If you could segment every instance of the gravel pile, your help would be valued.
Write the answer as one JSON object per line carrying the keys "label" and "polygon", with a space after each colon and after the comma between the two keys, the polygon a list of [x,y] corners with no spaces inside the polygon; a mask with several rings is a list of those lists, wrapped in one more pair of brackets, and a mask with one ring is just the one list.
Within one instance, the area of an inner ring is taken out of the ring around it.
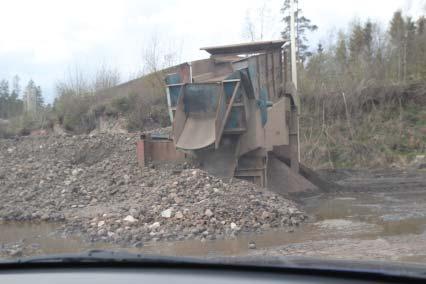
{"label": "gravel pile", "polygon": [[275,228],[289,228],[302,222],[306,217],[291,201],[247,182],[235,180],[227,183],[198,169],[191,169],[189,165],[168,165],[140,169],[137,164],[135,152],[135,143],[139,137],[127,135],[100,135],[51,137],[30,137],[17,140],[0,140],[0,221],[56,221],[62,224],[61,231],[67,235],[78,234],[90,241],[105,241],[129,245],[140,246],[146,241],[169,240],[230,238],[243,232],[259,232]]}
{"label": "gravel pile", "polygon": [[25,255],[30,255],[41,254],[42,252],[40,248],[39,244],[36,243],[26,244],[24,240],[19,240],[19,241],[11,243],[0,244],[0,258],[4,258],[11,257],[15,258],[24,256]]}

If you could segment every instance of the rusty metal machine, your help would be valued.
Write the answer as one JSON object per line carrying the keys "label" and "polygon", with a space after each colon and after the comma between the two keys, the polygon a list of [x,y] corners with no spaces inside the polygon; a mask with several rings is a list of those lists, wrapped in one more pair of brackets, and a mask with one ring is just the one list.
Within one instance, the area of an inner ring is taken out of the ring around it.
{"label": "rusty metal machine", "polygon": [[194,156],[199,162],[202,168],[215,175],[225,178],[241,178],[282,193],[310,191],[318,188],[319,180],[313,172],[299,164],[298,121],[299,99],[296,91],[287,81],[287,60],[283,47],[285,41],[280,40],[201,48],[210,54],[209,59],[185,63],[175,67],[165,77],[167,99],[170,119],[172,123],[172,134],[169,140],[160,137],[145,139],[144,148],[144,156],[154,160],[181,159],[186,155]]}

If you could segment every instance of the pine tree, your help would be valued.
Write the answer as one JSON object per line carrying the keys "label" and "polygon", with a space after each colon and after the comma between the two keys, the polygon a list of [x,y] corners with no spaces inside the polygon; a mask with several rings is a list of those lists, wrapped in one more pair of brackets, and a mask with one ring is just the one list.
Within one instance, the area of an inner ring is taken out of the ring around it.
{"label": "pine tree", "polygon": [[363,45],[364,43],[364,53],[363,55],[366,60],[366,61],[370,62],[372,57],[372,52],[373,32],[373,26],[372,22],[368,20],[365,24],[363,30],[364,40]]}
{"label": "pine tree", "polygon": [[12,97],[16,99],[19,97],[21,90],[20,83],[20,79],[18,75],[13,76],[12,87],[11,97]]}
{"label": "pine tree", "polygon": [[405,22],[402,15],[402,12],[399,10],[394,13],[394,14],[392,19],[390,23],[390,27],[389,32],[391,39],[391,43],[395,45],[395,46],[399,46],[403,42],[404,36],[405,26]]}
{"label": "pine tree", "polygon": [[26,112],[35,114],[37,111],[36,92],[36,87],[34,82],[31,78],[27,85],[24,92],[24,98],[25,110]]}
{"label": "pine tree", "polygon": [[391,47],[393,52],[391,57],[394,57],[394,76],[397,81],[403,81],[404,57],[405,31],[406,26],[402,14],[403,13],[399,10],[395,12],[391,21],[389,31]]}
{"label": "pine tree", "polygon": [[419,35],[423,35],[425,34],[426,22],[426,17],[424,16],[422,16],[417,20],[416,25],[417,23],[417,34]]}
{"label": "pine tree", "polygon": [[9,91],[9,82],[6,80],[1,80],[0,83],[0,97],[4,98],[8,98],[10,94]]}
{"label": "pine tree", "polygon": [[405,30],[403,55],[404,57],[404,71],[403,78],[414,79],[417,67],[416,56],[416,45],[415,41],[416,37],[416,26],[414,22],[411,17],[407,17],[405,21]]}
{"label": "pine tree", "polygon": [[335,52],[335,56],[340,73],[344,73],[346,69],[348,61],[347,47],[346,44],[346,37],[345,35],[341,30],[338,35],[337,46]]}
{"label": "pine tree", "polygon": [[[313,54],[308,50],[309,48],[307,34],[307,32],[312,32],[317,30],[318,28],[317,26],[311,23],[311,20],[303,16],[301,9],[297,8],[295,14],[296,35],[297,49],[297,56],[303,63],[307,58]],[[285,0],[281,11],[284,16],[283,21],[285,23],[285,27],[281,34],[282,38],[286,39],[290,39],[290,18],[291,20],[290,11],[290,0]],[[296,5],[298,2],[298,0],[295,0]]]}
{"label": "pine tree", "polygon": [[35,87],[35,92],[36,106],[38,111],[42,109],[43,109],[44,105],[44,99],[42,95],[42,91],[40,86],[36,86],[38,87]]}
{"label": "pine tree", "polygon": [[9,97],[10,96],[9,91],[9,84],[7,80],[1,80],[0,83],[0,118],[4,118],[4,119],[8,118]]}
{"label": "pine tree", "polygon": [[426,18],[425,16],[421,16],[416,22],[416,34],[415,39],[416,53],[416,60],[417,66],[416,70],[417,78],[421,80],[426,80]]}
{"label": "pine tree", "polygon": [[359,23],[355,23],[352,28],[350,37],[349,42],[350,60],[352,64],[359,62],[360,57],[362,54],[365,45],[364,44],[365,37],[364,36],[364,31],[362,27]]}

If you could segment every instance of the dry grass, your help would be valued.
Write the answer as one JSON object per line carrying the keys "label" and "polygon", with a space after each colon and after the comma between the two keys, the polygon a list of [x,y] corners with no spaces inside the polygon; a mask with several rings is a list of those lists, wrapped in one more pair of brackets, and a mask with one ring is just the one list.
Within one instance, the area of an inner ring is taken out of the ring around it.
{"label": "dry grass", "polygon": [[387,167],[393,164],[404,165],[417,154],[426,152],[426,111],[423,107],[426,103],[426,86],[417,84],[403,87],[379,87],[361,89],[345,95],[346,103],[342,94],[334,93],[303,97],[303,107],[301,121],[301,136],[302,160],[311,167],[318,168],[367,167]]}

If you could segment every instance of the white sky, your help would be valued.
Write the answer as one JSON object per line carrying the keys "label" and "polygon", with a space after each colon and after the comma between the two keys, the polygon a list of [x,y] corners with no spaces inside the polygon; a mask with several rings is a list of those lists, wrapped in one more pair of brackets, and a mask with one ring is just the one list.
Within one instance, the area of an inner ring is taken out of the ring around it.
{"label": "white sky", "polygon": [[[265,22],[265,39],[279,38],[279,34],[282,29],[280,10],[283,0],[181,0],[158,0],[154,1],[132,0],[75,0],[71,1],[51,0],[0,0],[0,78],[10,79],[16,74],[20,75],[22,86],[31,78],[41,85],[48,102],[53,101],[55,81],[63,79],[68,69],[77,67],[89,73],[102,64],[116,68],[121,72],[123,82],[143,68],[143,49],[155,36],[161,44],[162,49],[168,51],[176,50],[180,55],[181,62],[202,58],[208,55],[198,49],[205,46],[235,43],[245,41],[243,33],[245,20],[249,14],[256,23],[256,16],[261,6],[266,5],[268,18]],[[299,0],[301,8],[306,16],[319,26],[319,31],[311,36],[311,45],[315,46],[319,40],[326,43],[333,29],[345,29],[355,16],[361,20],[370,19],[386,24],[395,10],[401,9],[408,15],[416,16],[425,12],[426,0],[389,0],[385,1],[363,0],[344,1],[340,0]]]}

